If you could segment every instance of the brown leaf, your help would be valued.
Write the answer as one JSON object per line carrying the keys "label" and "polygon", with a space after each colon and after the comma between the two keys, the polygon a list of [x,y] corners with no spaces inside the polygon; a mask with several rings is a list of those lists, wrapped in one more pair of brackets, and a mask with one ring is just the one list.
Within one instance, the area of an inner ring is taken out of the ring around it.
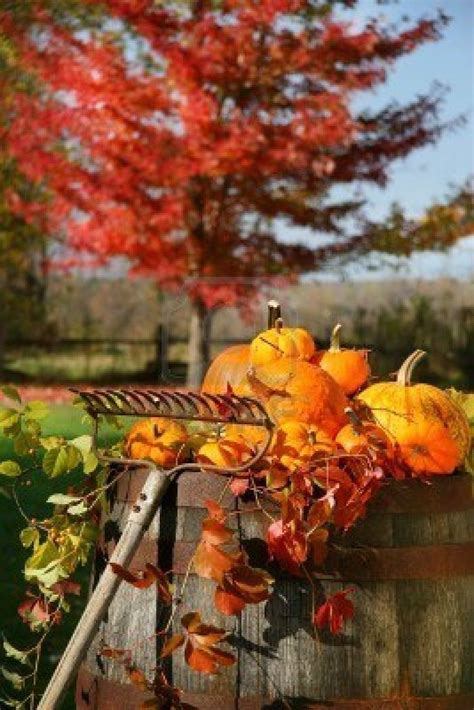
{"label": "brown leaf", "polygon": [[160,657],[164,658],[170,655],[181,646],[184,644],[185,638],[183,634],[175,634],[168,639],[164,645],[161,652]]}
{"label": "brown leaf", "polygon": [[128,677],[131,683],[137,687],[144,691],[148,689],[148,685],[146,677],[143,672],[136,668],[132,667],[128,669]]}

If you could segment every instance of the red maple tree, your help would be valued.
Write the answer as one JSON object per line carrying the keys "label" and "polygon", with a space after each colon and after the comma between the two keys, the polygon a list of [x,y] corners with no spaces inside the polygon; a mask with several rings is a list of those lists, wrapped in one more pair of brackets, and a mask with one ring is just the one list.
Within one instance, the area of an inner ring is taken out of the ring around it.
{"label": "red maple tree", "polygon": [[[354,199],[331,201],[331,187],[369,182],[385,184],[391,163],[439,136],[439,95],[430,92],[405,105],[389,105],[375,112],[355,110],[354,97],[383,83],[393,62],[428,41],[437,39],[446,20],[443,16],[419,20],[397,31],[371,19],[362,27],[341,18],[338,5],[356,9],[356,2],[330,3],[316,0],[196,0],[189,3],[148,0],[105,0],[103,11],[86,30],[63,6],[47,0],[29,0],[30,22],[21,24],[8,9],[0,12],[0,29],[15,40],[19,61],[39,79],[40,91],[17,93],[7,132],[8,147],[29,181],[47,186],[50,204],[23,202],[21,194],[10,192],[10,205],[32,220],[41,216],[43,227],[52,235],[63,235],[71,252],[87,254],[99,265],[118,255],[127,258],[134,272],[153,276],[162,287],[185,287],[191,300],[190,382],[199,383],[207,354],[205,315],[210,307],[234,302],[246,288],[246,278],[292,277],[319,267],[329,256],[357,248],[371,248],[366,235],[346,231],[347,219],[361,207]],[[322,247],[286,242],[275,232],[277,219],[335,236],[332,244]],[[85,0],[73,4],[96,9],[97,3]]]}

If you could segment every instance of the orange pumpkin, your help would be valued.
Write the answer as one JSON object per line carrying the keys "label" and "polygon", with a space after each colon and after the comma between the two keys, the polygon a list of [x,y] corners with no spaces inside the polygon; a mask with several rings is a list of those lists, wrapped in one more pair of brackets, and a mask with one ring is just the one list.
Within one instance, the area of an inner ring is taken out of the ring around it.
{"label": "orange pumpkin", "polygon": [[250,346],[250,364],[255,367],[262,367],[284,358],[292,358],[305,361],[309,361],[313,356],[315,352],[315,344],[310,334],[305,330],[301,328],[293,328],[283,327],[282,320],[278,318],[274,327],[260,333],[252,342]]}
{"label": "orange pumpkin", "polygon": [[458,466],[463,460],[470,447],[470,435],[468,418],[462,408],[443,391],[431,385],[425,384],[411,384],[411,378],[414,367],[426,353],[418,349],[408,357],[399,370],[396,382],[385,382],[373,384],[357,396],[358,401],[367,408],[375,422],[400,445],[405,445],[412,426],[414,433],[421,424],[431,425],[435,423],[444,428],[451,439],[457,446],[457,460],[454,467]]}
{"label": "orange pumpkin", "polygon": [[244,396],[249,394],[250,388],[246,385],[245,376],[250,364],[250,346],[245,344],[231,346],[215,357],[206,374],[202,385],[201,390],[210,394],[225,394],[229,384],[234,392]]}
{"label": "orange pumpkin", "polygon": [[196,459],[199,463],[217,466],[223,469],[236,468],[252,458],[254,451],[248,444],[243,437],[236,434],[228,435],[219,431],[219,433],[209,438],[197,451]]}
{"label": "orange pumpkin", "polygon": [[327,455],[333,453],[335,449],[334,441],[325,432],[314,425],[296,421],[287,421],[279,426],[275,433],[271,454],[277,458],[283,465],[292,470],[306,464],[319,455]]}
{"label": "orange pumpkin", "polygon": [[279,424],[289,420],[294,420],[315,425],[333,438],[347,421],[347,417],[344,411],[348,403],[343,391],[330,375],[318,367],[306,362],[292,359],[281,359],[261,368],[250,370],[247,374],[247,379],[255,396],[263,402],[271,418]]}
{"label": "orange pumpkin", "polygon": [[149,459],[164,468],[171,468],[185,460],[188,452],[188,432],[183,425],[171,419],[163,418],[150,418],[138,422],[132,427],[125,440],[125,455],[133,459]]}
{"label": "orange pumpkin", "polygon": [[369,450],[376,451],[382,451],[385,453],[391,453],[394,448],[389,438],[382,429],[372,422],[366,421],[361,421],[357,423],[352,421],[340,430],[336,437],[336,443],[339,444],[344,451],[350,454],[364,453]]}
{"label": "orange pumpkin", "polygon": [[371,373],[370,367],[368,361],[368,354],[366,350],[341,349],[340,342],[340,333],[342,325],[337,324],[332,332],[330,349],[323,353],[319,361],[319,366],[333,377],[347,395],[355,393],[368,379]]}
{"label": "orange pumpkin", "polygon": [[400,457],[405,464],[413,471],[420,474],[451,474],[460,462],[459,446],[453,439],[446,427],[436,421],[428,420],[406,425],[398,431],[397,435]]}

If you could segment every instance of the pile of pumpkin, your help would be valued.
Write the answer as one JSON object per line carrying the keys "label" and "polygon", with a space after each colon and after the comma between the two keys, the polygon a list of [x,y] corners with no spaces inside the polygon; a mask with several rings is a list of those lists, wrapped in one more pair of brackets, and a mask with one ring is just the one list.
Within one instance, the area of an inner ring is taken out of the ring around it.
{"label": "pile of pumpkin", "polygon": [[[205,377],[201,390],[210,394],[232,393],[255,398],[262,402],[276,426],[268,454],[290,471],[322,459],[327,460],[341,456],[362,456],[378,451],[404,475],[450,474],[460,467],[470,448],[470,432],[468,419],[462,408],[445,392],[431,385],[412,383],[413,370],[425,353],[419,350],[410,355],[400,367],[395,381],[370,382],[372,378],[367,351],[341,348],[339,324],[334,329],[329,350],[320,351],[308,331],[298,327],[285,327],[278,316],[268,329],[258,334],[250,344],[233,346],[216,356]],[[230,424],[208,433],[190,434],[181,423],[157,417],[136,423],[127,437],[125,451],[130,458],[150,459],[165,468],[190,459],[224,468],[238,467],[252,456],[264,436],[261,429]]]}

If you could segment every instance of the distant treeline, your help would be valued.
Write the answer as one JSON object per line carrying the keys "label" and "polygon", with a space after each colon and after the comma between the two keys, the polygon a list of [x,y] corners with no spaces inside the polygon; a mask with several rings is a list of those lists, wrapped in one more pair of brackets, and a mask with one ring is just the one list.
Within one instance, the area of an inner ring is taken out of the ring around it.
{"label": "distant treeline", "polygon": [[[158,294],[152,282],[105,279],[80,280],[70,277],[55,280],[50,284],[47,299],[47,319],[41,332],[15,334],[6,340],[3,350],[2,379],[69,382],[94,381],[98,383],[170,380],[177,383],[184,381],[186,369],[186,341],[188,314],[186,299],[178,294],[166,296]],[[472,284],[447,280],[417,282],[392,280],[388,282],[325,284],[301,284],[278,293],[287,322],[304,326],[314,335],[320,348],[327,347],[330,332],[336,321],[343,324],[343,343],[348,347],[369,347],[374,374],[384,377],[395,371],[406,354],[417,348],[425,349],[430,355],[418,370],[418,377],[442,385],[474,390],[474,288]],[[251,320],[243,320],[235,309],[221,309],[212,316],[212,337],[214,354],[231,342],[248,341],[265,323],[265,297],[276,294],[263,294]]]}

